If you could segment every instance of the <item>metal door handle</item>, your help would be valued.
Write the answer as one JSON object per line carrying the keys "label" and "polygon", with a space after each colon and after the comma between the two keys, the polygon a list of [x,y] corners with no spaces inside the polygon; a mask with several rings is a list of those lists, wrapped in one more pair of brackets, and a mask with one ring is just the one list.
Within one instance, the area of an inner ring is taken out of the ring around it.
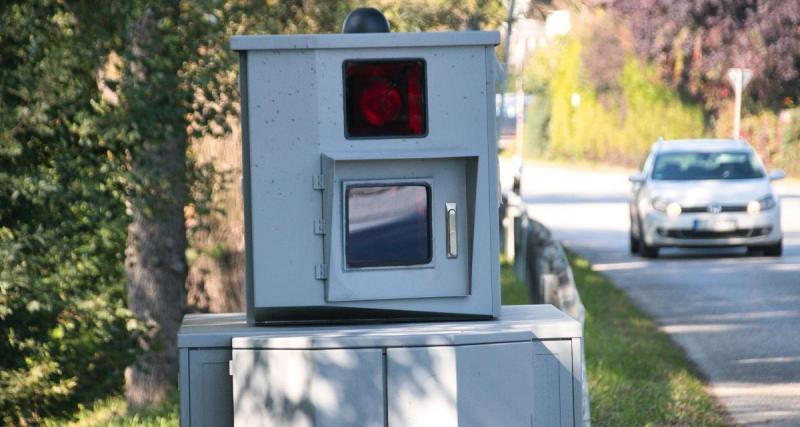
{"label": "metal door handle", "polygon": [[456,203],[447,202],[446,207],[447,250],[447,258],[456,258],[458,255],[457,221]]}

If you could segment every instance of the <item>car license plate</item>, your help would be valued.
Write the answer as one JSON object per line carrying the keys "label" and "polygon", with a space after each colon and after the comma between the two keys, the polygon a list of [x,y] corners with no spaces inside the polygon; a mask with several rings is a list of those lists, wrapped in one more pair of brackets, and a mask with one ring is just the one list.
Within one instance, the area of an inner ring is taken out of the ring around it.
{"label": "car license plate", "polygon": [[737,228],[737,224],[735,220],[695,220],[693,224],[693,229],[696,231],[701,231],[724,232],[735,231]]}

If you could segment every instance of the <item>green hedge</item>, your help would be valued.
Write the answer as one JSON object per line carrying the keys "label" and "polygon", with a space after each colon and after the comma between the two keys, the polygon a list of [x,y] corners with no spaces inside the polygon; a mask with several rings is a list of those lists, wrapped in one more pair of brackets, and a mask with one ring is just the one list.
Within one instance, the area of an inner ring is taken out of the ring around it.
{"label": "green hedge", "polygon": [[672,89],[660,81],[653,68],[633,57],[628,57],[618,75],[618,85],[612,90],[599,91],[589,82],[587,69],[582,60],[582,46],[578,38],[570,37],[554,44],[545,52],[536,56],[531,65],[530,75],[526,79],[528,90],[545,100],[531,103],[528,108],[526,140],[528,151],[557,159],[610,161],[625,164],[634,164],[640,160],[652,144],[660,137],[668,138],[699,137],[705,135],[704,114],[701,107],[685,101]]}
{"label": "green hedge", "polygon": [[86,27],[78,29],[76,13],[95,14],[95,7],[45,1],[0,6],[0,197],[0,424],[37,425],[44,416],[72,413],[77,404],[122,388],[124,366],[130,363],[133,344],[129,329],[137,329],[125,307],[123,259],[127,221],[119,179],[121,153],[98,134],[97,128],[104,119],[102,102],[98,93],[95,73],[103,58],[98,41],[91,39]]}
{"label": "green hedge", "polygon": [[[730,137],[732,126],[732,101],[717,112],[706,111],[700,104],[682,98],[678,91],[661,80],[654,67],[643,62],[630,52],[616,75],[616,83],[599,91],[591,82],[591,70],[584,60],[585,48],[579,35],[557,40],[536,52],[529,62],[524,80],[526,92],[532,96],[527,108],[525,130],[526,155],[563,160],[582,160],[606,162],[630,166],[638,165],[657,138]],[[746,102],[740,133],[759,153],[768,167],[782,169],[792,176],[800,176],[800,107],[776,112],[765,110],[747,112],[750,103]],[[573,96],[579,97],[579,104],[573,105]],[[592,58],[597,61],[596,51]]]}

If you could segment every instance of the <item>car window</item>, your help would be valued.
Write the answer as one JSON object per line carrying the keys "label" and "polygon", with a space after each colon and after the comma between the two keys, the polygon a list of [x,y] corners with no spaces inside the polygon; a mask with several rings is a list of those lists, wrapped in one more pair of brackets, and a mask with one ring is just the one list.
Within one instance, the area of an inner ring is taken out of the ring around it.
{"label": "car window", "polygon": [[728,180],[761,178],[765,176],[763,169],[755,156],[748,152],[675,152],[657,154],[652,176],[652,180]]}

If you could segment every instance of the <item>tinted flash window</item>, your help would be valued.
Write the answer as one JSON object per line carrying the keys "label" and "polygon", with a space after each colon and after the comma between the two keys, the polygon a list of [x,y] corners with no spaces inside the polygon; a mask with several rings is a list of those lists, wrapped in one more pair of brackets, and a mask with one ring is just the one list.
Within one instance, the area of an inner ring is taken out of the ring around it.
{"label": "tinted flash window", "polygon": [[402,185],[355,185],[347,187],[346,194],[346,262],[348,267],[366,267],[428,264],[431,260],[431,232],[430,187],[425,184],[404,184]]}
{"label": "tinted flash window", "polygon": [[427,134],[427,120],[425,88],[425,62],[421,59],[410,59],[406,60],[381,60],[377,61],[351,60],[344,61],[344,79],[346,127],[346,136],[359,138],[376,137],[421,137]]}

